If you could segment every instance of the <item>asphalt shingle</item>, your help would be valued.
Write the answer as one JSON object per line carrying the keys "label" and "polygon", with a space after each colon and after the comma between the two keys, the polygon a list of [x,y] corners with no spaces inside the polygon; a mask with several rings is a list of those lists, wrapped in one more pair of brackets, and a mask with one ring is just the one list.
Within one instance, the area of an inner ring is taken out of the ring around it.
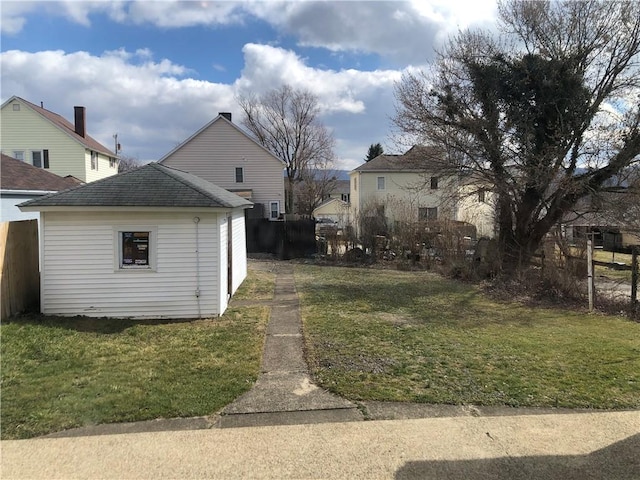
{"label": "asphalt shingle", "polygon": [[74,177],[61,177],[44,169],[35,167],[24,162],[2,154],[0,167],[1,175],[1,188],[4,190],[22,190],[52,192],[63,190],[76,186],[82,183],[80,180]]}
{"label": "asphalt shingle", "polygon": [[253,205],[249,201],[213,184],[191,174],[155,163],[149,163],[137,169],[73,188],[69,190],[49,195],[20,204],[19,207],[75,207],[79,206],[148,207],[210,207],[233,208]]}

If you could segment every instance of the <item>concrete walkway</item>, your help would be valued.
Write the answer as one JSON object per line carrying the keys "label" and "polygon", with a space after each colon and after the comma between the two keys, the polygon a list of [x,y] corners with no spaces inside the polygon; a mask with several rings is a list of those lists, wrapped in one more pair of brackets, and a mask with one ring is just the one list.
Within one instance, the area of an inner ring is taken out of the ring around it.
{"label": "concrete walkway", "polygon": [[267,329],[260,375],[254,387],[223,410],[216,426],[223,428],[230,427],[355,421],[363,420],[363,416],[355,404],[334,395],[316,386],[311,380],[305,360],[299,302],[295,286],[292,265],[282,263],[278,268],[270,318]]}

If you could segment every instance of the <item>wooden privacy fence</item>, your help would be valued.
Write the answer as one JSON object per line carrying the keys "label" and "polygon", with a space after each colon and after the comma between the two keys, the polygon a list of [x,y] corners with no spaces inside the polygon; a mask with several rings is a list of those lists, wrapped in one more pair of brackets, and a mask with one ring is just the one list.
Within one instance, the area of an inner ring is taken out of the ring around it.
{"label": "wooden privacy fence", "polygon": [[4,222],[0,223],[0,248],[1,320],[5,320],[11,316],[29,309],[38,308],[40,294],[38,240],[38,225],[37,220],[26,220],[22,221]]}
{"label": "wooden privacy fence", "polygon": [[287,221],[272,221],[265,219],[246,219],[247,233],[247,249],[249,253],[272,253],[283,259],[297,258],[311,256],[316,252],[315,221],[310,219]]}

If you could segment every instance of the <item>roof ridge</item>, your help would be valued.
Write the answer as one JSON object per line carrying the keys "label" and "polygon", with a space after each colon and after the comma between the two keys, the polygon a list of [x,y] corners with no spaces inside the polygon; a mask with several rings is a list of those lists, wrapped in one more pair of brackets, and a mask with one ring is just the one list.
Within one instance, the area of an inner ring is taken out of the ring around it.
{"label": "roof ridge", "polygon": [[239,133],[255,144],[278,161],[281,162],[283,169],[287,163],[276,155],[263,145],[262,145],[252,136],[238,125],[228,119],[222,115],[219,114],[204,125],[160,158],[157,163],[163,164],[166,159],[181,149],[185,145],[219,120],[222,119],[235,129]]}
{"label": "roof ridge", "polygon": [[211,192],[207,191],[179,176],[167,171],[163,171],[163,169],[171,170],[176,171],[205,181],[207,181],[190,173],[176,168],[163,165],[156,162],[149,163],[156,169],[161,172],[170,176],[170,177],[204,196],[209,199],[218,202],[224,202],[224,200],[215,195]]}

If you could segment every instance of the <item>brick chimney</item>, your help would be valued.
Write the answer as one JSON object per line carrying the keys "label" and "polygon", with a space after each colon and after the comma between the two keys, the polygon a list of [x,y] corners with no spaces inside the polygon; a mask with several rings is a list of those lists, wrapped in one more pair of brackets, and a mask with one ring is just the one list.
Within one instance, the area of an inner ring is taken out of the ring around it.
{"label": "brick chimney", "polygon": [[85,137],[86,133],[86,122],[85,107],[81,106],[74,106],[75,131],[75,132],[82,137]]}
{"label": "brick chimney", "polygon": [[230,122],[232,122],[232,114],[229,112],[219,112],[219,115],[225,118]]}

